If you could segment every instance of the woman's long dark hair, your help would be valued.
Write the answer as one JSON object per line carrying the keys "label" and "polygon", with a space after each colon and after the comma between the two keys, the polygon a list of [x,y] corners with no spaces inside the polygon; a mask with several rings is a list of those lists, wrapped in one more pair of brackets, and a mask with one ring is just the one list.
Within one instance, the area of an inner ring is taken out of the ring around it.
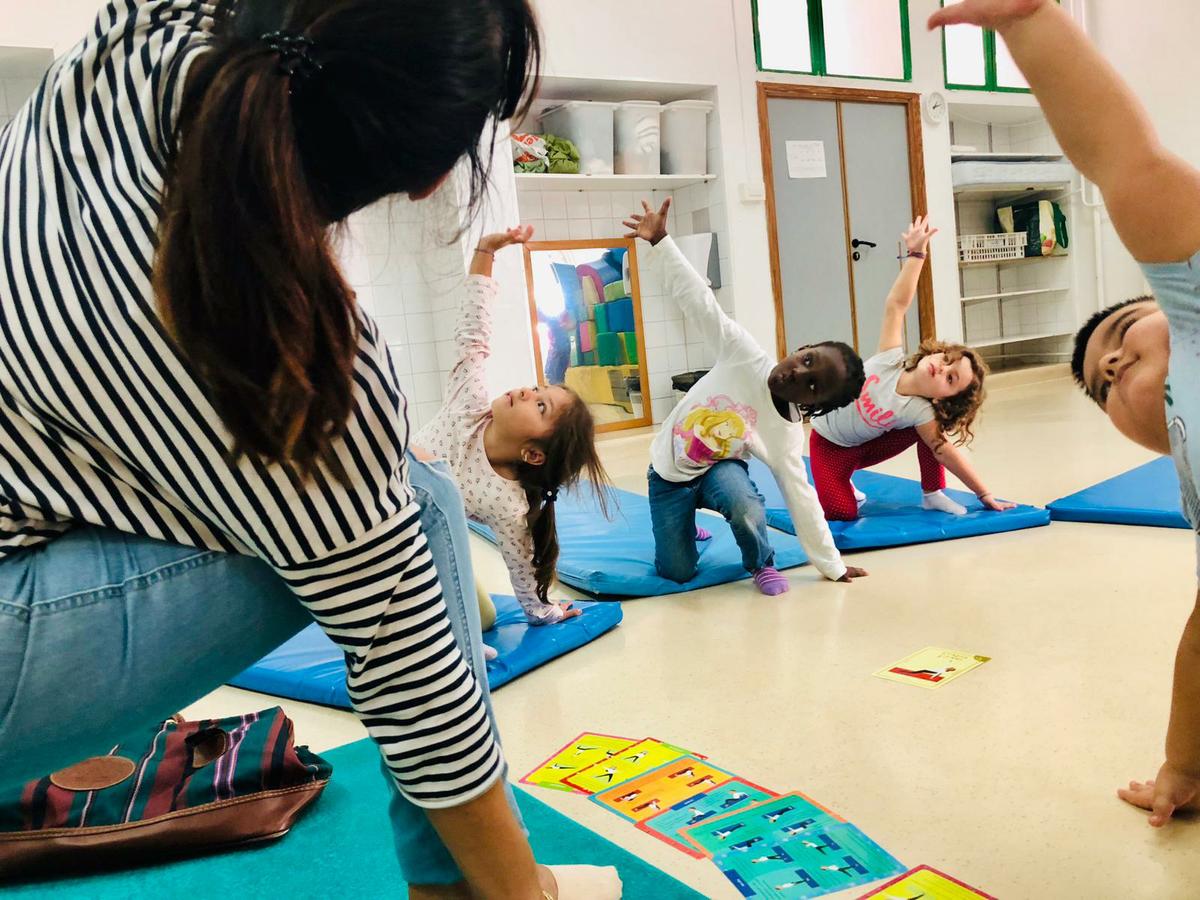
{"label": "woman's long dark hair", "polygon": [[[333,448],[353,409],[353,369],[360,328],[355,299],[337,264],[331,229],[349,214],[388,195],[431,189],[462,159],[471,172],[471,206],[474,210],[488,176],[490,152],[480,143],[490,120],[520,116],[531,98],[540,58],[539,36],[529,0],[218,0],[212,47],[192,64],[180,111],[176,150],[169,162],[153,280],[166,327],[208,390],[215,408],[232,435],[234,453],[293,463],[307,475],[323,462],[339,472]],[[306,60],[289,75],[282,54],[264,36],[274,32],[304,39]]]}
{"label": "woman's long dark hair", "polygon": [[555,424],[554,430],[541,446],[546,460],[539,466],[520,461],[517,466],[518,481],[524,489],[529,506],[527,521],[531,532],[534,549],[533,559],[538,597],[543,602],[548,602],[548,591],[554,580],[559,551],[556,526],[555,499],[559,489],[572,489],[586,472],[603,515],[608,516],[607,501],[608,477],[597,453],[593,418],[586,404],[571,389],[563,388],[572,396],[573,402],[564,407]]}

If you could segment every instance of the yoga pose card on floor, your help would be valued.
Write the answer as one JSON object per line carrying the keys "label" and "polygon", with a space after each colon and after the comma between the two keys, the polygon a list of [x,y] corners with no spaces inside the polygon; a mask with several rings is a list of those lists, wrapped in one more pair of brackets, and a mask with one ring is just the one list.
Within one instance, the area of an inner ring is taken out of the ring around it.
{"label": "yoga pose card on floor", "polygon": [[636,777],[627,780],[615,787],[593,794],[591,800],[635,823],[640,822],[666,809],[681,799],[723,784],[733,778],[734,774],[689,754]]}
{"label": "yoga pose card on floor", "polygon": [[834,823],[829,826],[789,840],[775,840],[768,834],[747,847],[731,846],[714,858],[714,863],[745,897],[778,900],[813,897],[872,882],[904,870],[904,866],[855,826],[848,823]]}
{"label": "yoga pose card on floor", "polygon": [[794,792],[680,829],[680,837],[694,845],[707,856],[714,856],[734,847],[740,851],[763,842],[770,837],[780,840],[790,840],[833,824],[842,823],[842,819],[799,792]]}
{"label": "yoga pose card on floor", "polygon": [[866,894],[861,895],[857,900],[919,900],[992,900],[996,900],[995,897],[928,866],[924,865],[914,868],[895,879]]}
{"label": "yoga pose card on floor", "polygon": [[647,738],[585,768],[565,776],[563,780],[568,786],[588,794],[608,789],[682,757],[690,755],[687,750],[651,738]]}
{"label": "yoga pose card on floor", "polygon": [[687,797],[649,818],[637,823],[637,827],[691,856],[702,859],[705,855],[697,847],[685,841],[680,834],[681,830],[778,796],[776,793],[739,778],[734,778],[708,791]]}
{"label": "yoga pose card on floor", "polygon": [[523,783],[558,790],[573,792],[579,790],[562,782],[564,778],[598,762],[608,759],[636,743],[634,739],[625,738],[596,733],[583,732],[520,780]]}
{"label": "yoga pose card on floor", "polygon": [[919,686],[928,689],[936,689],[942,685],[959,677],[988,661],[990,657],[936,647],[927,647],[875,673],[880,678]]}

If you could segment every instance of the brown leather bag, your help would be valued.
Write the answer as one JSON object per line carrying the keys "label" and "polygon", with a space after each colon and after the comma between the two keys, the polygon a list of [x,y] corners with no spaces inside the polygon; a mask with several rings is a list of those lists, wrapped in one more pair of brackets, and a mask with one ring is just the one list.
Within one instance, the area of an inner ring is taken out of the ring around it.
{"label": "brown leather bag", "polygon": [[147,730],[144,742],[118,745],[106,756],[94,757],[26,784],[18,797],[0,797],[0,882],[31,875],[113,867],[281,837],[323,789],[332,772],[331,765],[305,748],[294,746],[292,721],[277,707],[260,712],[218,720],[188,722],[176,717]]}

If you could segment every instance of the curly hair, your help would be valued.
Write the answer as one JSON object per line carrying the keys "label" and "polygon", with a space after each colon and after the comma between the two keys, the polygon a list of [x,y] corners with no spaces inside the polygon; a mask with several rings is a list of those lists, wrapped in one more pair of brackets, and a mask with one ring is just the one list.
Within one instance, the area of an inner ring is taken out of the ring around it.
{"label": "curly hair", "polygon": [[951,438],[955,446],[967,446],[973,439],[972,425],[986,397],[984,381],[989,369],[977,350],[961,344],[928,339],[921,342],[917,351],[906,359],[904,365],[905,371],[911,371],[917,367],[922,359],[932,354],[943,353],[947,364],[953,364],[963,357],[968,359],[974,375],[972,382],[963,390],[953,396],[930,400],[934,411],[935,419],[941,430],[943,443]]}

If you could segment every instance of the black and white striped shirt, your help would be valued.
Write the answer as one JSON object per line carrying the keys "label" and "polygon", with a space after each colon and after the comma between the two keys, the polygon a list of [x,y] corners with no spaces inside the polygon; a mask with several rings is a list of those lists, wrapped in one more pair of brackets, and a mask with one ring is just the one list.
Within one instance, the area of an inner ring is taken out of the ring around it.
{"label": "black and white striped shirt", "polygon": [[98,525],[166,541],[259,557],[271,564],[348,657],[349,695],[405,795],[423,807],[453,806],[485,791],[500,773],[501,761],[478,688],[455,643],[406,476],[404,456],[408,435],[406,404],[377,327],[365,316],[354,374],[356,407],[337,452],[351,477],[349,488],[326,476],[303,483],[290,468],[245,458],[229,463],[230,436],[167,338],[152,296],[151,271],[163,190],[164,162],[187,68],[208,46],[214,8],[197,0],[113,0],[100,13],[91,34],[52,66],[38,89],[0,136],[0,555],[49,540],[74,525]]}

